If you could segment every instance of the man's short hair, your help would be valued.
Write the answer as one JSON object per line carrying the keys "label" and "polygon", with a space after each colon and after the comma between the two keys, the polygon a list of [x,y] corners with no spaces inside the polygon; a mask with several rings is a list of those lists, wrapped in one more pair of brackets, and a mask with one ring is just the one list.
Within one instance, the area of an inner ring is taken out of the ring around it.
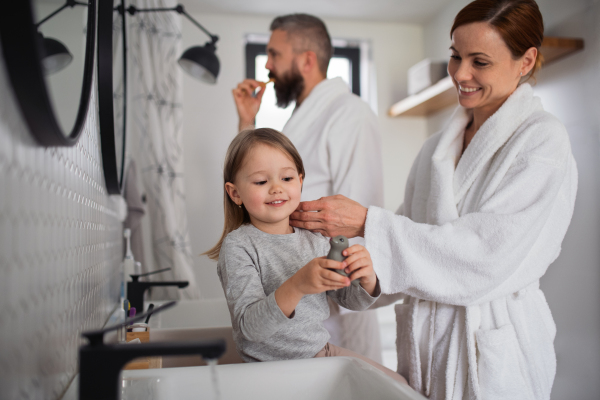
{"label": "man's short hair", "polygon": [[320,71],[326,78],[329,62],[333,54],[333,49],[330,36],[325,25],[322,20],[314,16],[306,14],[291,14],[277,17],[273,20],[270,27],[270,31],[279,30],[285,31],[290,37],[295,52],[314,51],[317,57],[317,62]]}

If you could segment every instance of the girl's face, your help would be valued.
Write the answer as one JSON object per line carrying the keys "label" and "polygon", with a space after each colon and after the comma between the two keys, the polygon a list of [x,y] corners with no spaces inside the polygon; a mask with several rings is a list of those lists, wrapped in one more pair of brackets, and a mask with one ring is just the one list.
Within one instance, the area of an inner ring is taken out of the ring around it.
{"label": "girl's face", "polygon": [[486,22],[478,22],[460,26],[453,32],[451,49],[452,53],[448,66],[448,72],[458,92],[460,105],[469,109],[478,109],[490,115],[497,110],[517,87],[521,77],[526,75],[534,65],[537,52],[535,48],[529,49],[521,59],[514,59],[510,50],[497,30]]}
{"label": "girl's face", "polygon": [[226,183],[226,190],[233,201],[239,205],[243,204],[250,216],[251,223],[258,228],[268,233],[280,234],[289,233],[293,231],[289,225],[289,216],[297,207],[300,201],[302,184],[302,176],[298,174],[295,164],[287,154],[275,148],[265,144],[258,144],[248,153],[241,168],[237,173],[234,183]]}

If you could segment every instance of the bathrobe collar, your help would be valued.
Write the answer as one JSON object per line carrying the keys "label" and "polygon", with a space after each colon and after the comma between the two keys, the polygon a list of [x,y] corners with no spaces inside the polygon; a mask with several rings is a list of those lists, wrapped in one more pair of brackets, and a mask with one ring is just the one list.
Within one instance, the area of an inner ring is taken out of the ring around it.
{"label": "bathrobe collar", "polygon": [[[472,116],[470,111],[462,107],[458,107],[440,138],[439,142],[433,155],[432,184],[432,192],[446,199],[454,199],[441,205],[434,195],[430,200],[431,204],[430,210],[437,210],[428,216],[428,223],[439,225],[459,217],[456,205],[460,202],[484,167],[494,155],[510,138],[521,124],[534,112],[542,109],[541,102],[539,98],[533,96],[533,91],[530,85],[526,83],[519,86],[496,112],[482,125],[461,157],[464,137],[464,131]],[[449,182],[453,183],[451,188]]]}
{"label": "bathrobe collar", "polygon": [[334,100],[341,95],[348,94],[349,92],[349,86],[339,77],[330,79],[326,79],[317,84],[302,103],[295,107],[292,116],[285,126],[285,131],[295,131],[299,125],[303,125],[306,118],[311,118],[311,114],[315,114],[315,110],[323,110]]}

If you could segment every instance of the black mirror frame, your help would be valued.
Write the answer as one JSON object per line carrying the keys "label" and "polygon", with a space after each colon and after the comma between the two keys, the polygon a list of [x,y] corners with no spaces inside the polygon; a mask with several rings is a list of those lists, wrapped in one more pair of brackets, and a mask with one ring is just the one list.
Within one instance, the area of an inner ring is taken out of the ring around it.
{"label": "black mirror frame", "polygon": [[[97,60],[98,70],[98,95],[99,117],[102,156],[106,187],[109,194],[121,194],[125,164],[126,139],[127,83],[126,40],[126,31],[124,5],[124,0],[121,0],[120,9],[115,10],[113,1],[109,0],[101,0],[98,7],[98,56]],[[123,138],[120,171],[118,169],[115,136],[115,129],[113,83],[113,17],[115,11],[119,12],[122,18],[123,36],[123,128]]]}
{"label": "black mirror frame", "polygon": [[4,1],[0,15],[0,39],[5,63],[9,77],[23,116],[32,134],[36,139],[38,143],[46,147],[57,146],[75,146],[82,132],[86,119],[90,101],[93,80],[95,47],[96,17],[96,0],[87,0],[88,6],[88,13],[83,83],[78,110],[74,125],[70,133],[66,135],[60,126],[54,111],[43,73],[40,52],[37,43],[37,33],[32,4],[30,0]]}

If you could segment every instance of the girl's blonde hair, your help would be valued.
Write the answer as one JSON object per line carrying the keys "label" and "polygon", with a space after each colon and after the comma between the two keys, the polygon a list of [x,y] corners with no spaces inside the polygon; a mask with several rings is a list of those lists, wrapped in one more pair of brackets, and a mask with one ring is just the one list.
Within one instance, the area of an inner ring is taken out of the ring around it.
{"label": "girl's blonde hair", "polygon": [[266,144],[287,154],[294,163],[297,170],[298,174],[305,178],[305,172],[302,160],[297,150],[290,140],[280,132],[276,130],[267,128],[245,130],[239,133],[230,144],[226,155],[223,172],[224,210],[224,228],[221,237],[215,246],[203,254],[214,260],[218,260],[222,244],[226,236],[231,232],[237,229],[242,225],[250,222],[250,217],[244,206],[240,208],[229,196],[225,188],[226,183],[234,183],[236,175],[241,168],[248,153],[258,144]]}

